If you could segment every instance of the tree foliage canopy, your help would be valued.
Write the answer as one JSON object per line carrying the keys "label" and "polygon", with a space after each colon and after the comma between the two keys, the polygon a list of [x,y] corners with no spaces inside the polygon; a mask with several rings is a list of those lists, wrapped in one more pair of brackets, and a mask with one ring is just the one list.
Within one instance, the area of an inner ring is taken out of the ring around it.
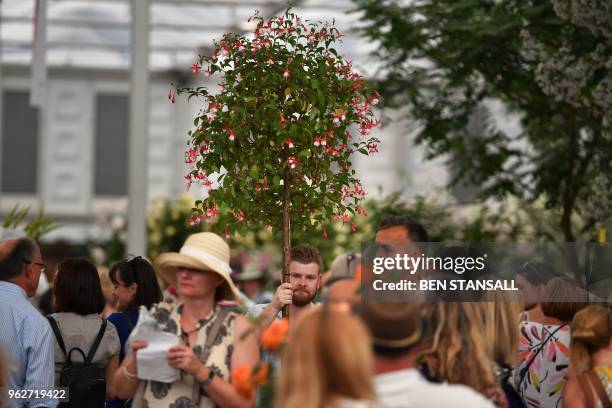
{"label": "tree foliage canopy", "polygon": [[[332,24],[303,21],[288,9],[284,15],[266,21],[257,14],[252,19],[258,24],[251,38],[228,33],[215,46],[211,56],[202,55],[192,69],[194,73],[222,76],[221,91],[214,95],[204,87],[176,89],[178,93],[186,93],[199,99],[203,106],[194,123],[195,129],[190,134],[190,145],[185,161],[192,167],[187,179],[189,183],[199,183],[209,188],[209,196],[197,202],[193,222],[214,218],[231,233],[259,226],[282,227],[286,202],[290,206],[290,225],[305,228],[322,225],[334,220],[348,222],[355,211],[362,211],[359,203],[366,194],[350,165],[354,153],[368,155],[377,151],[378,140],[368,134],[379,122],[371,112],[379,97],[332,45],[343,37]],[[168,98],[175,99],[172,90]]]}
{"label": "tree foliage canopy", "polygon": [[[482,196],[502,198],[509,194],[531,201],[544,197],[548,208],[559,210],[559,223],[567,241],[575,241],[571,219],[596,192],[591,180],[604,174],[603,189],[612,190],[612,141],[610,137],[610,122],[605,120],[603,110],[554,96],[541,80],[543,56],[530,56],[524,40],[530,34],[550,50],[564,43],[585,55],[597,51],[607,63],[594,69],[591,81],[582,88],[581,94],[586,99],[612,69],[612,52],[609,41],[585,27],[560,17],[550,1],[528,2],[513,0],[419,0],[410,2],[354,0],[363,15],[365,35],[380,44],[374,55],[383,65],[380,88],[386,106],[407,106],[410,118],[419,125],[416,142],[426,144],[429,158],[449,155],[457,171],[454,181],[468,181],[483,187]],[[501,101],[506,110],[519,116],[521,128],[519,134],[511,134],[489,113],[484,126],[477,130],[470,124],[476,113],[490,106],[493,101]]]}

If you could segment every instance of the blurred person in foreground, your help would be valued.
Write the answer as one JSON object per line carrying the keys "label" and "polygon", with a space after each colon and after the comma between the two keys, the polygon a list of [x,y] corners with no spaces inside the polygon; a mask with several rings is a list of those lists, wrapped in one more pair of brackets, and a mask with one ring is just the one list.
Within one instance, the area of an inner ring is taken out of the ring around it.
{"label": "blurred person in foreground", "polygon": [[221,299],[236,300],[239,294],[230,277],[231,269],[229,265],[229,247],[223,239],[214,233],[204,232],[190,235],[178,253],[162,253],[155,261],[156,269],[163,279],[176,285],[180,294],[179,302],[165,301],[152,307],[151,312],[161,330],[175,334],[181,338],[182,344],[169,349],[166,356],[168,363],[182,372],[179,379],[173,383],[139,380],[136,362],[137,351],[147,347],[147,342],[135,340],[132,346],[132,353],[128,355],[115,375],[114,382],[118,396],[125,399],[133,397],[133,404],[142,404],[150,408],[160,407],[253,407],[256,398],[248,399],[241,396],[231,384],[231,369],[245,365],[255,366],[259,361],[259,347],[253,326],[245,317],[220,306]]}
{"label": "blurred person in foreground", "polygon": [[288,345],[283,354],[283,362],[277,394],[276,407],[281,408],[362,408],[377,407],[372,379],[373,359],[368,331],[360,320],[349,313],[348,306],[344,312],[334,307],[325,306],[303,316],[297,324]]}
{"label": "blurred person in foreground", "polygon": [[612,406],[612,319],[607,309],[598,305],[591,305],[577,312],[571,323],[571,348],[570,355],[571,369],[574,376],[566,383],[563,394],[563,404],[567,407],[575,408],[608,407]]}
{"label": "blurred person in foreground", "polygon": [[576,313],[582,308],[586,306],[586,294],[573,282],[566,278],[557,277],[551,280],[546,284],[543,294],[543,300],[540,304],[543,314],[541,318],[524,321],[520,323],[520,337],[518,351],[517,365],[514,375],[514,382],[526,405],[538,407],[555,407],[560,405],[570,357],[571,330],[569,324]]}
{"label": "blurred person in foreground", "polygon": [[473,408],[492,408],[493,404],[477,392],[463,384],[430,383],[417,368],[420,357],[427,346],[425,329],[426,321],[423,317],[423,304],[418,302],[369,302],[363,301],[355,309],[370,330],[375,358],[374,363],[374,380],[377,397],[382,408],[405,408],[409,407],[430,408],[444,407]]}
{"label": "blurred person in foreground", "polygon": [[[0,346],[10,351],[9,359],[5,361],[8,373],[8,387],[12,389],[51,389],[54,385],[54,366],[53,333],[48,322],[28,300],[28,296],[33,296],[36,292],[41,274],[45,267],[38,245],[30,238],[15,238],[6,240],[0,243]],[[19,404],[28,403],[30,408],[45,407],[56,407],[57,400],[33,400],[20,400]],[[9,400],[7,407],[18,407],[16,400]]]}
{"label": "blurred person in foreground", "polygon": [[483,321],[486,341],[490,345],[495,374],[505,394],[510,408],[522,408],[527,407],[512,382],[512,374],[516,364],[516,351],[520,337],[519,328],[519,320],[522,304],[514,298],[509,298],[507,293],[497,291],[487,293],[488,301],[479,303],[478,306],[483,307],[484,317]]}
{"label": "blurred person in foreground", "polygon": [[268,304],[256,305],[249,309],[249,314],[258,318],[263,328],[267,327],[276,319],[280,319],[282,308],[286,305],[290,305],[290,324],[292,328],[299,318],[315,306],[313,302],[320,287],[322,260],[319,252],[314,246],[302,244],[292,247],[290,252],[291,260],[289,268],[290,276],[290,282],[282,283],[277,289],[272,302]]}
{"label": "blurred person in foreground", "polygon": [[[112,287],[111,292],[118,311],[108,316],[108,320],[113,324],[117,331],[120,343],[119,364],[125,359],[125,345],[128,338],[138,321],[139,306],[145,306],[148,310],[155,304],[163,300],[161,290],[153,267],[149,261],[138,255],[118,262],[112,265],[107,276]],[[106,408],[119,408],[124,406],[124,400],[115,399],[107,402]]]}

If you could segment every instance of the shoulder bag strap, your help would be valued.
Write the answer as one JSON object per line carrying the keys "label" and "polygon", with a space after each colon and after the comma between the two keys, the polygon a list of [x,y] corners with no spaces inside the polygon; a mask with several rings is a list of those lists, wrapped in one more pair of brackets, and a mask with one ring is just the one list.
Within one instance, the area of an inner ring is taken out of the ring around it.
{"label": "shoulder bag strap", "polygon": [[588,407],[595,407],[595,403],[587,377],[586,372],[585,372],[576,377],[586,401]]}
{"label": "shoulder bag strap", "polygon": [[98,348],[105,333],[107,325],[107,323],[106,319],[102,319],[102,322],[101,327],[93,344],[89,351],[89,352],[85,360],[86,365],[90,364]]}
{"label": "shoulder bag strap", "polygon": [[54,318],[49,315],[50,316],[46,316],[49,322],[56,339],[65,357],[66,361],[69,361],[68,356],[66,352],[65,345],[58,326]]}
{"label": "shoulder bag strap", "polygon": [[[225,309],[221,309],[211,327],[209,334],[206,339],[202,352],[199,357],[203,364],[205,365],[207,360],[210,355],[211,349],[214,342],[225,320],[229,313],[229,310]],[[192,392],[192,402],[196,407],[199,406],[200,401],[201,397],[201,386],[195,379]]]}
{"label": "shoulder bag strap", "polygon": [[584,373],[589,380],[596,392],[596,393],[604,408],[612,408],[612,403],[599,378],[593,369],[591,369]]}
{"label": "shoulder bag strap", "polygon": [[543,351],[544,347],[553,336],[558,331],[563,327],[567,325],[567,322],[558,327],[552,332],[549,335],[540,345],[539,349],[533,354],[531,358],[526,365],[521,371],[520,374],[521,376],[517,387],[519,390],[523,382],[527,376],[529,368],[532,364],[537,356]]}

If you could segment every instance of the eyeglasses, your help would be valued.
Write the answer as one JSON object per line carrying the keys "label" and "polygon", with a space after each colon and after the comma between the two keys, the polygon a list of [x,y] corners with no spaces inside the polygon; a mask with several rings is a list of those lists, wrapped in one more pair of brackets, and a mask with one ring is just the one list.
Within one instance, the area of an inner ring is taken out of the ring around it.
{"label": "eyeglasses", "polygon": [[22,261],[27,264],[30,264],[39,266],[40,268],[41,273],[44,273],[46,268],[46,264],[44,263],[39,262],[35,262],[25,259]]}

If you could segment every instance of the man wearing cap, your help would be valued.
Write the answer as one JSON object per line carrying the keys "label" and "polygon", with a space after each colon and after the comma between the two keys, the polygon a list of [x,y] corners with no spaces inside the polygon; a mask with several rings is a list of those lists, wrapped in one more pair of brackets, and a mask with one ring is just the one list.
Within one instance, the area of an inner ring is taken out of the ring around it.
{"label": "man wearing cap", "polygon": [[245,317],[221,307],[219,303],[222,299],[237,300],[238,292],[230,277],[229,247],[225,241],[216,234],[205,232],[190,235],[179,252],[161,254],[155,261],[156,270],[163,279],[177,286],[180,303],[163,302],[153,307],[150,312],[161,330],[175,334],[181,338],[181,345],[170,348],[166,354],[167,364],[181,371],[178,381],[169,384],[153,381],[144,381],[140,387],[134,354],[147,346],[146,342],[135,340],[132,345],[133,354],[127,357],[113,379],[113,386],[120,398],[131,398],[149,407],[209,407],[218,406],[253,407],[256,397],[246,398],[238,393],[231,383],[231,368],[244,365],[255,366],[259,363],[259,345],[252,326]]}
{"label": "man wearing cap", "polygon": [[361,258],[360,254],[349,252],[340,255],[335,258],[331,265],[328,278],[323,285],[322,296],[323,301],[329,303],[348,303],[353,305],[358,303],[361,298],[361,293],[359,289],[360,282]]}
{"label": "man wearing cap", "polygon": [[417,360],[424,346],[423,341],[425,323],[421,312],[423,305],[418,302],[372,302],[364,301],[355,309],[371,332],[375,359],[374,366],[375,376],[374,381],[380,408],[407,408],[411,407],[428,408],[446,407],[471,408],[493,408],[493,404],[475,391],[465,385],[429,383],[417,369]]}
{"label": "man wearing cap", "polygon": [[238,274],[235,279],[236,282],[241,291],[255,304],[260,304],[269,303],[273,300],[274,296],[271,292],[264,290],[265,282],[265,276],[264,272],[251,262],[244,271]]}
{"label": "man wearing cap", "polygon": [[320,286],[321,277],[320,272],[322,265],[322,260],[319,252],[315,247],[305,244],[292,247],[290,252],[291,260],[289,268],[290,276],[290,281],[282,283],[276,291],[274,298],[270,304],[257,305],[249,309],[249,314],[258,317],[261,323],[262,327],[267,327],[276,319],[281,319],[281,310],[285,305],[289,305],[290,321],[292,325],[298,320],[301,315],[309,310],[314,306],[313,301]]}

